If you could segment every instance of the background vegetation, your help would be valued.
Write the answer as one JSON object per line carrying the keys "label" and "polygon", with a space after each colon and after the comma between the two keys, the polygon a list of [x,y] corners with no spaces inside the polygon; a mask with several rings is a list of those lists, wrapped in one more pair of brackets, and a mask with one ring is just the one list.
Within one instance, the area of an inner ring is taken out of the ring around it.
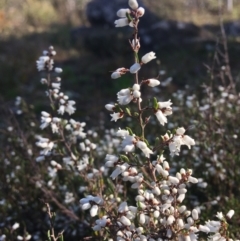
{"label": "background vegetation", "polygon": [[[69,173],[60,172],[54,180],[55,185],[48,189],[36,188],[36,182],[40,177],[47,182],[51,181],[47,162],[36,166],[35,159],[39,150],[35,147],[34,133],[40,133],[38,126],[39,113],[47,108],[48,104],[44,95],[44,88],[39,84],[40,74],[36,72],[35,62],[41,51],[54,44],[57,54],[56,62],[63,68],[63,87],[77,103],[77,119],[87,121],[88,129],[97,130],[100,135],[93,141],[104,140],[103,147],[111,137],[111,131],[104,132],[102,126],[113,127],[108,123],[109,118],[104,109],[104,105],[115,98],[115,94],[120,88],[124,88],[129,81],[127,77],[121,82],[111,80],[109,72],[126,63],[123,55],[111,56],[108,52],[96,53],[89,43],[88,49],[72,39],[73,30],[81,26],[89,26],[85,11],[88,0],[34,0],[8,1],[0,0],[0,92],[1,116],[0,125],[1,157],[0,162],[3,167],[0,182],[1,186],[0,197],[1,202],[0,211],[4,218],[1,227],[0,235],[8,232],[13,241],[17,234],[10,229],[16,220],[21,224],[21,234],[27,231],[36,235],[36,240],[44,240],[48,225],[47,216],[41,198],[51,202],[53,209],[58,212],[57,231],[66,228],[66,238],[81,237],[89,232],[83,220],[83,213],[79,210],[78,201],[83,194],[78,191],[83,181],[75,178]],[[235,209],[236,213],[233,220],[233,237],[239,237],[240,207],[238,202],[240,181],[239,176],[239,117],[239,72],[240,36],[227,36],[229,57],[232,77],[236,86],[231,86],[231,80],[223,67],[227,66],[223,40],[219,25],[219,6],[217,0],[206,1],[202,0],[174,0],[144,1],[146,6],[160,18],[193,23],[207,30],[211,37],[209,41],[202,41],[184,45],[170,46],[159,49],[160,60],[151,65],[149,71],[156,77],[161,69],[165,73],[160,76],[161,83],[171,77],[172,81],[170,85],[160,88],[158,94],[163,99],[173,95],[172,102],[179,107],[178,114],[168,125],[186,125],[185,120],[191,120],[189,131],[198,142],[198,148],[173,161],[177,167],[181,165],[192,166],[197,176],[204,177],[208,184],[207,188],[199,191],[193,190],[193,196],[188,200],[191,206],[203,201],[207,219],[220,208],[226,212],[230,209]],[[224,23],[239,21],[240,11],[240,2],[233,0],[233,8],[229,8],[225,0],[222,5]],[[27,101],[21,103],[21,108],[24,112],[24,116],[15,116],[17,108],[14,104],[16,96],[21,96]],[[64,185],[75,195],[75,204],[64,203],[65,193]],[[26,140],[25,145],[33,151],[33,156],[26,152],[26,148],[19,144],[19,136]],[[64,205],[62,207],[51,201],[53,198]],[[76,216],[67,215],[67,210],[72,210]],[[199,108],[207,105],[211,106],[205,110]],[[102,151],[101,161],[106,151]],[[57,193],[53,190],[59,189],[63,190]],[[95,97],[90,100],[89,95]],[[31,127],[32,122],[37,124]],[[115,47],[107,45],[110,49]],[[218,178],[214,178],[217,172]],[[217,205],[213,206],[214,200]]]}

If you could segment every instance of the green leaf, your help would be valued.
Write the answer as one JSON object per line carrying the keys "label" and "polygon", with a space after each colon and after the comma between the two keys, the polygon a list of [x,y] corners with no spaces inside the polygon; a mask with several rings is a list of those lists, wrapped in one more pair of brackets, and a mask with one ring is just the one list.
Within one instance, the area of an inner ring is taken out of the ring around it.
{"label": "green leaf", "polygon": [[129,22],[131,22],[133,19],[129,13],[127,11],[126,16],[127,17]]}
{"label": "green leaf", "polygon": [[148,145],[146,146],[149,146],[149,141],[148,143],[147,139],[144,138],[144,142]]}
{"label": "green leaf", "polygon": [[129,108],[126,108],[125,110],[129,116],[132,116],[131,112]]}
{"label": "green leaf", "polygon": [[64,241],[63,233],[62,235],[61,233],[60,240],[60,241]]}
{"label": "green leaf", "polygon": [[115,187],[115,186],[110,178],[107,178],[106,180],[109,185],[106,186],[109,188],[111,193],[114,193]]}
{"label": "green leaf", "polygon": [[153,100],[153,106],[154,110],[157,110],[159,106],[158,103],[157,99],[154,97]]}
{"label": "green leaf", "polygon": [[134,135],[131,129],[132,128],[127,127],[126,128],[131,136],[133,136]]}
{"label": "green leaf", "polygon": [[124,161],[125,162],[129,162],[129,158],[125,155],[120,155],[120,159]]}
{"label": "green leaf", "polygon": [[49,229],[47,233],[48,241],[51,241],[51,234]]}

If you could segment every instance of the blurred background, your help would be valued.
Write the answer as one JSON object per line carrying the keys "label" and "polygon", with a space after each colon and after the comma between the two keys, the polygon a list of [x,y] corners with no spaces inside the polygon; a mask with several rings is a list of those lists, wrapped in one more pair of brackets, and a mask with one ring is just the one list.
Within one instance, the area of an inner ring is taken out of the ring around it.
{"label": "blurred background", "polygon": [[[57,51],[56,62],[59,66],[65,68],[62,77],[64,86],[71,94],[78,103],[83,103],[90,92],[98,101],[88,99],[86,105],[81,104],[78,108],[82,115],[93,115],[100,110],[107,100],[115,98],[115,93],[122,87],[126,87],[127,77],[122,82],[110,80],[110,71],[122,66],[129,67],[133,61],[128,39],[131,38],[131,28],[115,29],[113,23],[116,18],[116,11],[121,7],[127,7],[125,0],[17,0],[0,0],[0,87],[1,100],[8,101],[20,95],[35,104],[37,110],[42,109],[43,99],[43,89],[39,83],[40,76],[35,67],[35,61],[48,46],[53,45]],[[145,6],[147,11],[140,24],[140,35],[142,43],[141,55],[148,51],[157,51],[158,60],[149,66],[151,77],[156,77],[161,69],[166,75],[161,80],[170,76],[173,80],[173,86],[181,87],[187,84],[193,86],[198,85],[206,79],[207,72],[205,66],[212,63],[215,47],[220,37],[219,12],[221,12],[229,44],[229,51],[232,70],[238,74],[240,47],[239,43],[240,37],[240,2],[236,0],[160,0],[143,0],[141,4]]]}

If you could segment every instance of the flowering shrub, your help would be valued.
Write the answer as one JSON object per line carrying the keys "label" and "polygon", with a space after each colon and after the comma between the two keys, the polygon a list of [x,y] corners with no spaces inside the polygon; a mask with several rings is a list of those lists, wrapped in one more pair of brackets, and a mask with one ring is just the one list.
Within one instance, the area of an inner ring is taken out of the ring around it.
{"label": "flowering shrub", "polygon": [[[51,109],[41,112],[41,123],[37,122],[36,118],[29,109],[30,108],[21,98],[17,98],[15,109],[17,115],[26,114],[22,122],[17,122],[14,115],[10,114],[7,139],[3,139],[8,143],[2,156],[5,171],[11,162],[16,163],[16,169],[8,172],[1,183],[7,183],[6,189],[11,188],[15,195],[20,193],[15,188],[21,187],[20,183],[24,184],[19,203],[19,208],[28,210],[26,215],[29,215],[35,204],[34,199],[38,197],[40,204],[48,215],[51,221],[44,215],[43,226],[31,227],[29,219],[25,225],[20,218],[13,217],[7,219],[14,201],[6,202],[4,198],[1,203],[5,219],[2,225],[5,229],[1,231],[0,240],[16,239],[21,240],[42,240],[39,233],[39,229],[45,229],[49,240],[59,240],[73,236],[90,238],[94,240],[147,240],[151,241],[174,240],[182,241],[207,240],[217,241],[234,240],[228,229],[229,223],[234,213],[233,209],[217,213],[212,219],[204,222],[201,218],[202,212],[201,204],[189,209],[184,203],[189,185],[200,183],[204,186],[204,182],[193,176],[192,169],[173,164],[174,168],[169,160],[181,154],[181,147],[186,146],[189,150],[196,144],[194,139],[188,135],[188,127],[187,120],[183,120],[185,127],[177,126],[166,128],[174,113],[174,101],[167,99],[163,101],[156,97],[144,98],[142,88],[154,88],[160,85],[160,81],[151,75],[149,79],[141,79],[139,72],[149,62],[157,58],[154,52],[145,53],[142,57],[139,53],[140,47],[140,40],[138,36],[138,24],[145,11],[136,0],[128,0],[129,8],[121,9],[116,13],[119,19],[115,21],[116,27],[130,26],[133,30],[133,37],[129,42],[133,52],[134,63],[129,68],[125,67],[117,68],[111,75],[112,79],[117,79],[126,74],[131,75],[133,80],[131,84],[117,93],[117,101],[104,106],[110,113],[110,120],[118,123],[125,119],[130,119],[129,126],[116,130],[106,130],[103,136],[99,138],[97,132],[93,130],[85,131],[86,123],[69,118],[76,110],[76,103],[61,91],[61,69],[54,66],[54,57],[57,53],[51,45],[37,61],[37,69],[46,74],[40,82],[47,87],[46,94],[50,103]],[[203,152],[198,156],[198,149],[193,149],[192,154],[197,162],[201,165],[205,157]],[[219,106],[217,102],[212,102],[200,107],[204,111],[211,107]],[[211,172],[207,173],[222,178],[216,171],[218,166],[211,165]],[[51,202],[51,208],[62,211],[55,216],[52,212],[47,202]],[[154,134],[150,127],[155,120],[158,125]],[[199,131],[197,135],[201,140],[203,132]],[[198,106],[191,103],[191,108]],[[205,119],[205,112],[200,116]],[[28,194],[27,186],[32,192]],[[15,231],[23,226],[18,233]],[[43,221],[39,214],[38,219]],[[32,234],[28,233],[30,227]],[[239,102],[234,96],[234,101]],[[35,126],[40,126],[41,131]],[[51,228],[47,231],[48,224]]]}

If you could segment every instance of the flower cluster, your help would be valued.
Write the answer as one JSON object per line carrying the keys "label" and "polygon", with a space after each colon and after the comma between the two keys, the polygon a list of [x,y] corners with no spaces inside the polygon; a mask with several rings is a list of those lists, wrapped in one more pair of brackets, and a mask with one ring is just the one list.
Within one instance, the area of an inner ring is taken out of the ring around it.
{"label": "flower cluster", "polygon": [[[116,27],[130,26],[134,28],[133,38],[130,43],[134,53],[135,63],[128,69],[122,67],[113,72],[111,76],[113,79],[117,79],[128,72],[135,75],[133,86],[120,90],[117,94],[117,103],[109,104],[105,106],[108,111],[113,112],[111,115],[113,121],[127,117],[138,122],[138,129],[134,125],[125,129],[119,129],[115,135],[121,139],[119,152],[124,152],[124,154],[115,155],[111,154],[106,155],[105,169],[107,172],[112,169],[110,176],[113,182],[111,182],[111,191],[106,193],[101,206],[95,206],[93,213],[98,216],[93,227],[93,231],[99,231],[104,238],[110,238],[120,241],[126,240],[143,241],[141,240],[160,241],[165,240],[192,241],[199,240],[199,233],[209,233],[208,240],[229,240],[227,232],[227,220],[233,216],[234,210],[229,211],[225,218],[219,214],[216,216],[223,221],[208,221],[203,225],[199,224],[200,220],[201,208],[199,207],[189,210],[183,203],[186,197],[187,189],[189,183],[196,184],[203,181],[192,176],[192,170],[181,168],[174,176],[169,163],[163,155],[165,146],[168,146],[171,156],[179,155],[183,144],[190,148],[195,145],[195,141],[190,136],[185,135],[186,129],[182,127],[167,132],[162,138],[162,143],[159,138],[154,144],[150,145],[146,137],[146,128],[152,115],[156,116],[160,124],[163,126],[168,122],[167,117],[173,113],[171,100],[163,102],[159,101],[154,97],[152,101],[145,102],[141,90],[141,86],[145,84],[151,87],[156,87],[161,83],[157,79],[151,78],[140,81],[139,73],[143,65],[156,58],[155,53],[150,52],[143,56],[139,62],[138,53],[140,46],[140,41],[137,35],[138,25],[142,10],[138,5],[136,0],[129,0],[129,5],[132,9],[121,9],[116,13],[121,19],[115,21]],[[124,197],[114,191],[123,183],[130,183],[128,192],[136,192],[135,202],[132,206],[128,203]],[[87,197],[80,200],[80,203],[86,203],[87,208],[82,206],[83,210],[93,207]]]}

